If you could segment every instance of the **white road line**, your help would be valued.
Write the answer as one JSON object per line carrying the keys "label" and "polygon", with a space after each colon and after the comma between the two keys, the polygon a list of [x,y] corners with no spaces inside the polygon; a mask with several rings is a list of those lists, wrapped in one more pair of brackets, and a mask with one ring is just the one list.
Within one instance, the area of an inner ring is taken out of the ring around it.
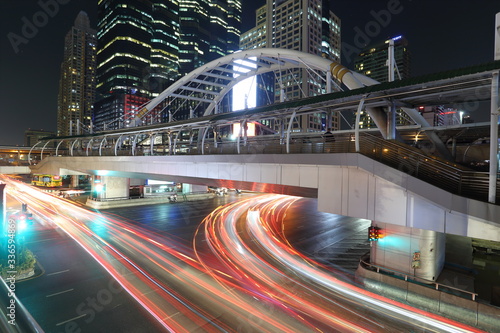
{"label": "white road line", "polygon": [[47,274],[47,276],[55,275],[57,274],[64,273],[70,271],[69,269],[65,270],[60,271]]}
{"label": "white road line", "polygon": [[50,241],[55,240],[59,240],[59,238],[48,238],[46,239],[36,240],[34,241],[26,242],[26,244],[32,244],[40,242]]}
{"label": "white road line", "polygon": [[70,292],[74,290],[72,287],[71,289],[70,289],[56,293],[44,296],[46,297],[46,298],[58,295],[65,293]]}
{"label": "white road line", "polygon": [[87,315],[88,314],[82,314],[82,315],[70,319],[56,324],[56,326],[60,326],[63,325],[67,323],[83,317]]}

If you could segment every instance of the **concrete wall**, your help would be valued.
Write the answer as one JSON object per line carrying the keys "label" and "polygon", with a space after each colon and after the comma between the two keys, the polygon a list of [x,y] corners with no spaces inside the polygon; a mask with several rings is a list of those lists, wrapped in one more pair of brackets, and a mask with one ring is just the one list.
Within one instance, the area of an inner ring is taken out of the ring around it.
{"label": "concrete wall", "polygon": [[[169,203],[169,195],[163,195],[161,196],[157,196],[145,198],[138,198],[126,200],[106,201],[99,201],[93,200],[89,198],[86,202],[86,205],[92,208],[97,209],[105,209],[121,207],[139,206],[146,205],[156,204],[161,203]],[[205,194],[198,194],[182,195],[178,195],[177,202],[203,200],[212,198],[216,195],[212,193],[207,193]]]}
{"label": "concrete wall", "polygon": [[30,167],[26,166],[0,166],[0,174],[28,174],[31,172]]}

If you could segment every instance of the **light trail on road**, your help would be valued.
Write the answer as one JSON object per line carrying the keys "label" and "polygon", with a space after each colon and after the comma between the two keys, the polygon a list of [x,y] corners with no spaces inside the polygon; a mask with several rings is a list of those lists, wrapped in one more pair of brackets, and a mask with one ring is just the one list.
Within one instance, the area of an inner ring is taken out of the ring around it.
{"label": "light trail on road", "polygon": [[[292,247],[284,235],[287,209],[300,198],[280,195],[264,195],[259,197],[233,203],[218,209],[205,219],[204,232],[209,247],[213,254],[228,270],[226,274],[238,276],[242,287],[288,309],[289,315],[306,319],[311,323],[319,323],[315,330],[324,332],[324,325],[339,331],[399,332],[404,331],[443,332],[462,332],[481,331],[466,325],[388,299],[345,282],[335,276],[338,272],[326,268],[301,254]],[[195,248],[203,249],[202,238],[198,238],[199,247],[195,240]],[[206,262],[205,268],[210,271],[210,263]],[[217,275],[212,275],[217,280]]]}
{"label": "light trail on road", "polygon": [[293,249],[284,235],[288,207],[301,198],[281,195],[264,195],[245,199],[217,208],[199,226],[190,249],[172,237],[141,228],[115,216],[111,217],[77,206],[72,202],[38,190],[21,182],[2,177],[8,185],[8,194],[29,205],[30,209],[42,223],[56,226],[76,241],[140,304],[169,332],[192,332],[196,330],[211,332],[397,332],[405,331],[438,332],[480,332],[473,328],[381,297],[347,283],[335,277],[336,271],[327,269],[302,255]]}

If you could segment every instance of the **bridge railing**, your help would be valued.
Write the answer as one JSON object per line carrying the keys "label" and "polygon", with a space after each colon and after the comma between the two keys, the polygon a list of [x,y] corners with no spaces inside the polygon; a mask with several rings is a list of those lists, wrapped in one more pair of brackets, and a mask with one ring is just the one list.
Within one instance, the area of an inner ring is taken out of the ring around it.
{"label": "bridge railing", "polygon": [[423,279],[412,274],[407,273],[385,267],[378,265],[373,264],[369,262],[369,253],[363,256],[360,261],[360,266],[371,269],[377,272],[394,276],[396,278],[401,278],[405,281],[415,282],[424,287],[433,288],[438,291],[444,292],[458,296],[467,298],[471,298],[472,301],[476,301],[478,294],[470,291],[459,288],[435,281]]}
{"label": "bridge railing", "polygon": [[[424,153],[420,150],[398,142],[389,140],[385,140],[369,135],[364,135],[360,145],[360,153],[378,161],[438,187],[452,193],[465,197],[482,201],[488,201],[489,181],[489,174],[486,172],[479,172],[468,169],[456,163],[444,160]],[[500,203],[500,179],[497,177],[497,204]]]}
{"label": "bridge railing", "polygon": [[[151,143],[151,137],[145,136],[133,140],[129,138],[108,139],[105,143],[101,141],[82,141],[73,148],[73,156],[146,156],[220,154],[284,154],[288,153],[295,154],[352,153],[356,152],[354,138],[351,133],[343,134],[335,134],[335,142],[326,142],[321,133],[293,133],[287,146],[285,138],[275,135],[265,135],[236,139],[225,137],[217,142],[212,138],[205,138],[202,144],[197,143],[197,139],[181,138],[168,140],[164,137]],[[362,133],[360,137],[360,153],[373,159],[455,194],[474,199],[484,201],[488,201],[488,194],[489,176],[487,172],[472,171],[456,163],[437,158],[431,154],[426,154],[421,150],[394,140],[386,140],[374,134]],[[497,184],[497,198],[500,198],[500,177]],[[69,155],[69,150],[60,150],[58,155]],[[121,141],[116,145],[116,139]]]}

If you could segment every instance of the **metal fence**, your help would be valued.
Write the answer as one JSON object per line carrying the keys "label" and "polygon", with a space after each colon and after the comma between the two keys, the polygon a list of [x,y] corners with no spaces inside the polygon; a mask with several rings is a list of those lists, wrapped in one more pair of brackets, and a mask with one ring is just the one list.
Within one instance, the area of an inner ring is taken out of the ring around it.
{"label": "metal fence", "polygon": [[477,301],[476,300],[478,293],[471,292],[466,290],[448,285],[434,281],[423,279],[413,275],[381,266],[369,263],[369,254],[365,254],[361,260],[360,259],[360,264],[366,268],[372,269],[378,273],[383,273],[399,278],[404,279],[404,281],[411,281],[419,284],[425,287],[432,288],[436,290],[462,297],[469,298],[473,301]]}
{"label": "metal fence", "polygon": [[[170,138],[163,136],[155,138],[151,136],[106,138],[106,140],[90,139],[83,139],[79,142],[72,145],[72,149],[58,149],[58,155],[86,156],[148,156],[218,154],[230,155],[235,154],[310,154],[341,153],[356,153],[353,134],[336,134],[334,142],[328,142],[318,133],[294,133],[288,142],[286,138],[275,135],[266,135],[236,139],[227,137],[217,140],[208,137],[201,141],[191,138]],[[454,194],[482,201],[488,201],[489,181],[489,174],[485,172],[474,171],[466,168],[456,163],[444,160],[409,145],[393,140],[386,140],[376,135],[364,132],[360,137],[360,153],[384,164],[427,182]],[[500,198],[500,182],[497,178],[497,198]]]}

